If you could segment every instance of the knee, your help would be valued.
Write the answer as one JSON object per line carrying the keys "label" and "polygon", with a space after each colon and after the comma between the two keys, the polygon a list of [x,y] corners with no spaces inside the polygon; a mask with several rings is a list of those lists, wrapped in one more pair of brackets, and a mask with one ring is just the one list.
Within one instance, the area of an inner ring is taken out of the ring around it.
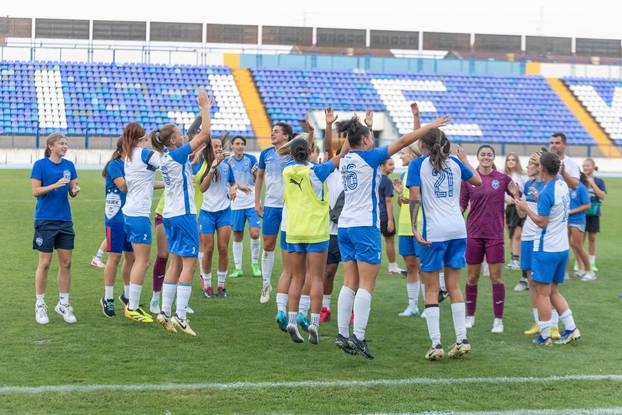
{"label": "knee", "polygon": [[62,269],[66,270],[70,270],[71,268],[72,261],[71,258],[66,258],[60,259],[59,257],[59,267]]}
{"label": "knee", "polygon": [[228,252],[228,244],[223,242],[223,243],[218,242],[218,250],[220,255],[226,255]]}
{"label": "knee", "polygon": [[[467,284],[472,285],[477,285],[479,281],[479,275],[473,274],[474,273],[469,273],[467,276]],[[492,280],[492,275],[491,278]]]}
{"label": "knee", "polygon": [[51,259],[47,259],[43,260],[40,260],[38,266],[40,270],[44,272],[48,272],[51,264]]}

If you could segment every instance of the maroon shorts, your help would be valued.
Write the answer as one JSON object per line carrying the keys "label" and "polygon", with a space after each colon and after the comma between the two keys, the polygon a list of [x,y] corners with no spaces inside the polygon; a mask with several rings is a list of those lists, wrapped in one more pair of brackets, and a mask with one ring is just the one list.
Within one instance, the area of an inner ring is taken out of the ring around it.
{"label": "maroon shorts", "polygon": [[494,239],[472,238],[467,238],[466,259],[467,264],[481,264],[485,257],[487,262],[490,264],[504,263],[504,239]]}
{"label": "maroon shorts", "polygon": [[155,227],[156,227],[161,224],[163,224],[163,217],[159,214],[156,213],[154,217],[154,223]]}

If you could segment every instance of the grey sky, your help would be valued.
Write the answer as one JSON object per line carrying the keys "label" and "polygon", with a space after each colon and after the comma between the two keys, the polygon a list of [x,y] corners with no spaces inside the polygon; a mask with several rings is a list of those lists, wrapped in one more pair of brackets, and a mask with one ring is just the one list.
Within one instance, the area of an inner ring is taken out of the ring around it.
{"label": "grey sky", "polygon": [[622,0],[593,0],[588,2],[572,0],[433,0],[429,1],[413,0],[352,1],[316,0],[309,2],[274,0],[239,1],[153,0],[148,1],[116,0],[92,1],[76,0],[4,1],[0,13],[13,17],[39,17],[196,22],[333,27],[482,33],[590,37],[622,39],[622,26],[619,21],[622,14]]}

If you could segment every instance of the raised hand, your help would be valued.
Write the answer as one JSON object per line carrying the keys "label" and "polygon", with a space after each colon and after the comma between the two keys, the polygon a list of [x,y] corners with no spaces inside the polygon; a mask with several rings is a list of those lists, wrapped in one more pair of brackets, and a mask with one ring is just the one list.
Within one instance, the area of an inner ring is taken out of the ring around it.
{"label": "raised hand", "polygon": [[325,111],[325,117],[326,123],[327,125],[331,125],[337,120],[338,116],[334,114],[334,112],[332,106],[328,106]]}
{"label": "raised hand", "polygon": [[508,186],[508,190],[512,196],[517,197],[519,197],[520,193],[518,184],[516,182],[512,181],[511,181]]}
{"label": "raised hand", "polygon": [[312,125],[311,121],[310,114],[307,114],[304,121],[306,125],[306,129],[309,133],[310,132],[314,131],[314,127]]}
{"label": "raised hand", "polygon": [[55,184],[56,188],[59,188],[70,183],[70,179],[63,177],[62,176]]}
{"label": "raised hand", "polygon": [[197,101],[200,108],[211,108],[213,102],[213,98],[209,96],[204,88],[199,88],[198,96]]}
{"label": "raised hand", "polygon": [[529,188],[531,192],[534,197],[534,198],[537,203],[539,196],[539,192],[535,187],[531,186]]}
{"label": "raised hand", "polygon": [[412,113],[414,117],[418,117],[420,115],[418,105],[416,102],[412,102],[410,106]]}
{"label": "raised hand", "polygon": [[212,163],[212,169],[216,169],[218,166],[224,159],[225,158],[223,153],[217,153],[215,156],[214,160]]}
{"label": "raised hand", "polygon": [[371,129],[373,125],[373,111],[370,109],[368,109],[365,114],[364,122],[367,127]]}
{"label": "raised hand", "polygon": [[448,124],[450,120],[449,116],[445,115],[447,116],[440,117],[436,119],[430,123],[433,128],[438,128],[444,126]]}
{"label": "raised hand", "polygon": [[456,154],[459,159],[463,162],[465,162],[466,159],[467,161],[467,157],[466,152],[462,146],[458,145],[457,144],[456,150]]}
{"label": "raised hand", "polygon": [[403,193],[404,187],[402,181],[398,179],[395,179],[392,181],[393,185],[394,191],[399,194]]}

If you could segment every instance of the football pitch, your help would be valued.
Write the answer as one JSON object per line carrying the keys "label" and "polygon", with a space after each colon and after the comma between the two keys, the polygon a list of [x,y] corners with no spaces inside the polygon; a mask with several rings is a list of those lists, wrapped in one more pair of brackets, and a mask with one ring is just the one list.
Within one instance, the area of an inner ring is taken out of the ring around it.
{"label": "football pitch", "polygon": [[[196,314],[189,316],[198,338],[169,334],[157,325],[139,325],[123,317],[117,300],[117,318],[105,319],[98,302],[103,293],[103,271],[88,265],[103,237],[104,182],[99,171],[79,171],[80,195],[71,202],[77,241],[73,256],[71,301],[79,323],[69,326],[52,310],[57,300],[55,256],[51,270],[46,298],[51,322],[43,327],[34,322],[34,274],[38,258],[32,248],[34,199],[31,195],[29,170],[0,170],[0,185],[3,190],[0,220],[2,279],[0,298],[3,321],[0,331],[0,413],[65,414],[312,413],[386,413],[405,412],[524,413],[622,413],[622,298],[622,280],[616,267],[622,234],[622,179],[606,179],[609,194],[603,206],[602,231],[598,241],[598,278],[595,282],[568,281],[561,288],[571,306],[583,338],[575,345],[536,348],[522,333],[532,322],[528,293],[512,292],[520,272],[506,271],[505,334],[490,334],[493,317],[489,281],[481,279],[476,325],[468,334],[474,351],[460,360],[426,361],[423,357],[430,344],[424,319],[397,317],[407,304],[404,278],[386,275],[386,261],[378,278],[367,334],[369,345],[377,358],[372,361],[342,353],[332,344],[336,333],[336,302],[342,278],[341,269],[334,284],[332,321],[320,327],[320,345],[295,344],[274,324],[274,291],[269,304],[258,304],[261,279],[250,277],[249,246],[246,240],[244,268],[248,276],[227,280],[227,299],[204,299],[197,276],[190,304]],[[449,303],[441,304],[441,328],[446,352],[454,341]],[[146,304],[151,296],[151,267],[142,293]],[[277,259],[271,283],[275,288],[281,264]],[[115,296],[123,289],[118,275]]]}

